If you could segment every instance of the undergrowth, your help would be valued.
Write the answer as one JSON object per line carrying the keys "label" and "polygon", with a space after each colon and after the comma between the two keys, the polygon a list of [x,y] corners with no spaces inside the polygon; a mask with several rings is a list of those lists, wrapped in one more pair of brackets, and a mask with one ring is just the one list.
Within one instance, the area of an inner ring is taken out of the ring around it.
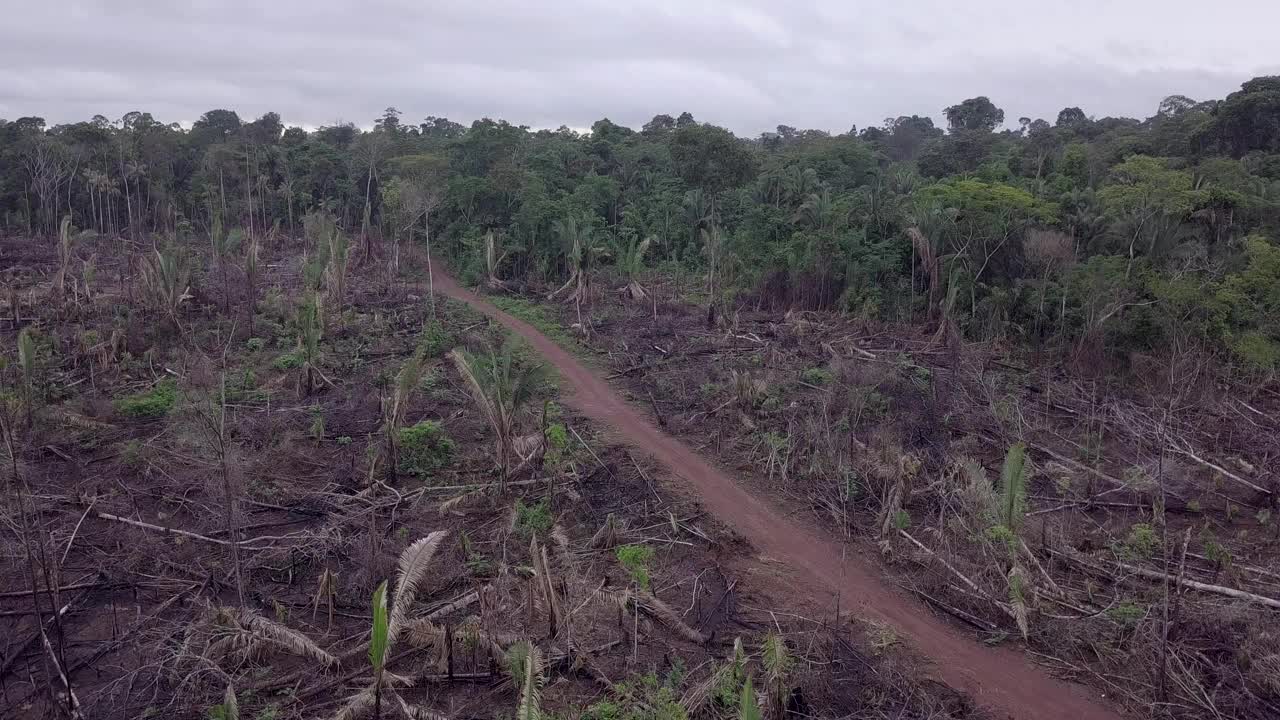
{"label": "undergrowth", "polygon": [[131,418],[150,419],[162,417],[169,413],[176,401],[177,393],[176,381],[166,377],[149,390],[117,399],[114,404],[118,412]]}

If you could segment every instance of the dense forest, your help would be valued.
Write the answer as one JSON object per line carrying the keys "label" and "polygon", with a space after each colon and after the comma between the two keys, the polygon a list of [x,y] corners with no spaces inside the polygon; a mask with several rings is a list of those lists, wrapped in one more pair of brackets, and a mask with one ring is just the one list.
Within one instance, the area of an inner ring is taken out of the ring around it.
{"label": "dense forest", "polygon": [[748,140],[689,115],[657,115],[637,131],[602,118],[587,131],[537,130],[487,118],[466,126],[436,116],[412,126],[392,107],[367,131],[350,123],[308,130],[285,126],[275,112],[247,122],[230,109],[209,110],[187,130],[141,112],[50,127],[38,116],[0,122],[0,214],[5,232],[34,238],[56,236],[66,217],[72,237],[96,237],[103,252],[136,252],[213,240],[221,248],[273,233],[301,234],[304,215],[329,214],[355,238],[354,249],[366,261],[395,262],[401,242],[428,243],[474,279],[489,269],[509,280],[554,285],[596,266],[634,277],[651,268],[696,272],[713,299],[761,308],[828,310],[893,321],[925,320],[974,340],[1002,340],[1066,349],[1093,364],[1134,351],[1205,350],[1243,376],[1268,375],[1280,361],[1280,77],[1258,77],[1221,101],[1169,96],[1146,120],[1092,116],[1068,106],[1054,120],[1019,118],[1015,130],[988,97],[971,98],[945,109],[946,129],[922,115],[888,118],[883,125],[837,135],[785,126]]}

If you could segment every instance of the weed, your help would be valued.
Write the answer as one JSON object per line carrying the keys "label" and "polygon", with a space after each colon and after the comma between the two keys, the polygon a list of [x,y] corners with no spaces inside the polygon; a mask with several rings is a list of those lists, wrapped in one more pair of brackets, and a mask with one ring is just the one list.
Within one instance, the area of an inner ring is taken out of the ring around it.
{"label": "weed", "polygon": [[336,440],[337,444],[344,447],[348,446],[352,444],[353,440],[350,436],[344,436],[339,436]]}
{"label": "weed", "polygon": [[911,519],[909,514],[906,510],[900,509],[894,514],[893,523],[896,530],[905,530],[909,528],[911,524]]}
{"label": "weed", "polygon": [[301,368],[304,363],[304,359],[300,353],[294,352],[289,352],[278,357],[272,362],[272,367],[278,370],[291,370]]}
{"label": "weed", "polygon": [[398,454],[397,471],[405,474],[422,476],[439,469],[448,464],[455,449],[455,443],[445,432],[441,425],[434,421],[422,421],[412,426],[397,430],[397,442]]}
{"label": "weed", "polygon": [[126,444],[121,453],[121,462],[127,467],[135,471],[143,468],[147,462],[143,445],[137,440],[130,440]]}
{"label": "weed", "polygon": [[1229,550],[1213,536],[1206,532],[1201,535],[1201,540],[1203,552],[1205,556],[1215,567],[1215,574],[1228,568],[1232,563],[1233,557]]}
{"label": "weed", "polygon": [[803,371],[801,375],[801,380],[805,383],[820,387],[827,385],[833,380],[833,376],[830,370],[819,367],[813,367]]}
{"label": "weed", "polygon": [[158,383],[150,390],[115,400],[115,409],[122,414],[131,418],[150,419],[163,417],[170,411],[175,403],[177,395],[176,381],[166,377]]}
{"label": "weed", "polygon": [[323,441],[325,434],[325,420],[323,412],[319,405],[313,405],[310,410],[312,417],[312,421],[310,427],[310,434],[313,440],[318,443]]}
{"label": "weed", "polygon": [[1110,619],[1122,626],[1128,628],[1134,627],[1146,616],[1147,612],[1144,608],[1136,604],[1129,602],[1125,602],[1108,609],[1106,613]]}
{"label": "weed", "polygon": [[1124,542],[1115,548],[1118,555],[1129,560],[1141,560],[1151,558],[1160,544],[1160,540],[1152,526],[1146,523],[1137,523],[1132,526],[1128,535]]}
{"label": "weed", "polygon": [[265,348],[266,342],[263,338],[257,337],[251,337],[246,342],[247,349],[252,352],[258,352]]}
{"label": "weed", "polygon": [[533,533],[545,534],[550,530],[554,522],[548,502],[544,499],[533,505],[525,505],[522,499],[517,499],[515,505],[515,528],[522,537],[529,538]]}
{"label": "weed", "polygon": [[549,310],[526,299],[512,296],[494,296],[487,299],[495,306],[516,318],[530,324],[546,336],[567,349],[575,349],[577,345],[572,336],[568,334],[562,324],[553,316]]}
{"label": "weed", "polygon": [[629,544],[618,547],[615,551],[616,558],[621,566],[626,569],[637,586],[647,590],[650,584],[649,564],[655,554],[650,546]]}
{"label": "weed", "polygon": [[426,357],[441,357],[455,345],[455,340],[452,334],[448,332],[438,320],[432,320],[424,326],[419,338],[418,349]]}
{"label": "weed", "polygon": [[569,437],[566,427],[560,423],[555,423],[548,426],[545,433],[547,447],[544,459],[547,464],[554,468],[558,468],[569,459],[568,449],[569,445]]}

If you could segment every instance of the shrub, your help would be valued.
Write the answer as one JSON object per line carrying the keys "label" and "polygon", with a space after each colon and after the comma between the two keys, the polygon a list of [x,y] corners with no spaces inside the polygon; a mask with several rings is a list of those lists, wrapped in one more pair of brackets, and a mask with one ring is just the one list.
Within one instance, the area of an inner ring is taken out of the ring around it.
{"label": "shrub", "polygon": [[422,421],[414,425],[398,430],[398,472],[413,475],[423,475],[439,469],[447,465],[455,449],[455,445],[439,423],[432,421]]}
{"label": "shrub", "polygon": [[648,565],[653,558],[654,552],[651,547],[643,545],[624,545],[617,548],[615,552],[619,564],[628,571],[636,585],[643,589],[649,589],[650,577]]}
{"label": "shrub", "polygon": [[821,387],[830,383],[833,378],[832,372],[824,368],[815,367],[804,370],[801,376],[802,381],[808,384]]}
{"label": "shrub", "polygon": [[443,357],[455,344],[452,334],[445,330],[438,320],[433,320],[424,327],[419,340],[418,347],[425,357]]}
{"label": "shrub", "polygon": [[1123,545],[1118,549],[1118,553],[1123,557],[1134,560],[1151,558],[1160,544],[1160,540],[1151,524],[1137,523],[1131,527],[1130,532]]}
{"label": "shrub", "polygon": [[548,502],[543,500],[534,505],[525,505],[522,499],[517,499],[515,506],[516,515],[515,522],[517,532],[522,536],[527,538],[536,533],[546,534],[552,527],[554,520],[551,514]]}
{"label": "shrub", "polygon": [[150,419],[162,417],[170,411],[175,403],[177,395],[176,382],[170,378],[166,378],[158,383],[150,390],[115,400],[115,407],[118,412],[129,417]]}
{"label": "shrub", "polygon": [[299,352],[293,352],[284,354],[276,358],[272,364],[275,369],[280,370],[290,370],[302,367],[304,363],[304,359]]}

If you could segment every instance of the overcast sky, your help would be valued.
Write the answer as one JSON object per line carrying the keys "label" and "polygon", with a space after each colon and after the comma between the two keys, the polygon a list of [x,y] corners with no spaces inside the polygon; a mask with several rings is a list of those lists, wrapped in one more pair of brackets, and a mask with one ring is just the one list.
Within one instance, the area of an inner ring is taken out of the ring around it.
{"label": "overcast sky", "polygon": [[1280,0],[1007,0],[839,0],[816,2],[800,0],[285,0],[13,0],[0,27],[0,118],[40,115],[53,124],[143,109],[162,121],[188,124],[209,108],[234,108],[246,120],[273,109],[289,124],[315,126],[349,120],[367,126],[388,106],[398,106],[406,123],[434,114],[465,123],[486,115],[536,127],[587,127],[601,116],[637,128],[655,114],[683,112],[750,136],[780,124],[835,131],[880,124],[885,117],[917,113],[940,118],[943,107],[983,93],[1004,109],[1010,126],[1021,116],[1052,120],[1063,106],[1078,105],[1091,115],[1150,116],[1163,96],[1176,93],[1200,99],[1221,98],[1255,75],[1280,73]]}

